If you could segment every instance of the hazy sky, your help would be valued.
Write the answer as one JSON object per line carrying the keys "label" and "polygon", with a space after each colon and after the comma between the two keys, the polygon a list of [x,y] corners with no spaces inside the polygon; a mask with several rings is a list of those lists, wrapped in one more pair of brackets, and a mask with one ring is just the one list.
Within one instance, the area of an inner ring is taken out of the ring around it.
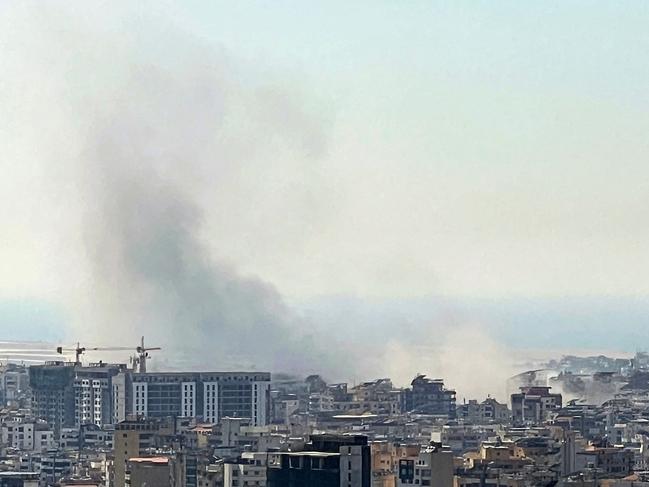
{"label": "hazy sky", "polygon": [[[170,39],[185,35],[202,49],[225,57],[239,83],[281,88],[278,120],[266,120],[269,132],[275,123],[308,128],[318,152],[305,158],[285,148],[274,153],[272,136],[260,163],[223,177],[219,191],[210,191],[210,184],[197,184],[196,194],[204,212],[203,235],[214,257],[271,283],[291,302],[332,294],[384,300],[440,295],[455,299],[642,298],[649,294],[649,225],[649,4],[642,2],[543,2],[511,1],[485,2],[189,1],[175,2],[80,2],[49,3],[3,2],[0,6],[0,98],[1,200],[0,297],[5,301],[65,303],[71,294],[85,290],[83,249],[78,224],[85,202],[73,196],[78,189],[51,155],[67,156],[68,125],[75,113],[57,108],[60,94],[79,91],[78,104],[106,92],[106,103],[114,103],[122,79],[138,73],[117,63],[125,53],[170,71],[184,63],[182,50],[176,52]],[[303,118],[282,110],[285,103],[301,107]],[[237,130],[248,123],[249,112],[233,122]]]}
{"label": "hazy sky", "polygon": [[[298,249],[291,246],[292,231],[276,246],[290,250],[257,255],[243,265],[270,277],[289,295],[350,292],[384,296],[436,293],[481,296],[541,295],[646,294],[649,289],[645,245],[648,241],[649,184],[648,145],[649,62],[648,6],[641,2],[515,2],[321,2],[319,7],[304,8],[304,2],[231,3],[231,9],[197,7],[185,13],[186,24],[230,50],[268,66],[284,66],[305,78],[306,89],[325,100],[332,123],[329,158],[321,165],[329,190],[316,201],[325,208],[326,219]],[[245,255],[232,254],[243,263],[248,249],[237,246]]]}

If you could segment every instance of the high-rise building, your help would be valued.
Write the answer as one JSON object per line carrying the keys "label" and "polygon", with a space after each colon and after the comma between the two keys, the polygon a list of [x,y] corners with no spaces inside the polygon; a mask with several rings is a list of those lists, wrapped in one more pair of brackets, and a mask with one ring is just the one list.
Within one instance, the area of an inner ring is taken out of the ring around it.
{"label": "high-rise building", "polygon": [[48,362],[44,365],[30,366],[29,371],[29,378],[32,391],[32,412],[36,418],[45,420],[58,436],[62,428],[75,426],[75,405],[74,382],[75,364],[62,362]]}
{"label": "high-rise building", "polygon": [[92,424],[102,427],[114,423],[112,388],[112,380],[121,371],[126,371],[126,364],[108,364],[100,363],[83,366],[77,364],[57,361],[29,367],[30,386],[32,391],[32,408],[35,416],[46,421],[54,430],[57,438],[62,428],[78,428],[83,425]]}
{"label": "high-rise building", "polygon": [[197,417],[206,422],[217,423],[224,417],[236,417],[247,418],[252,426],[266,426],[270,421],[269,407],[270,373],[258,372],[187,372],[135,373],[127,368],[125,364],[108,364],[100,363],[83,366],[78,364],[61,362],[49,362],[44,365],[30,367],[29,373],[34,416],[47,422],[53,429],[57,438],[62,428],[76,428],[90,424],[102,427],[136,417]]}
{"label": "high-rise building", "polygon": [[112,422],[115,424],[127,420],[127,415],[130,415],[132,398],[131,399],[132,385],[132,371],[123,371],[113,377],[111,382],[112,386],[112,392],[111,396],[112,400],[112,411],[113,415]]}
{"label": "high-rise building", "polygon": [[79,366],[75,368],[74,386],[75,400],[75,428],[83,425],[92,424],[102,427],[114,423],[114,401],[112,397],[113,386],[111,381],[120,372],[126,372],[126,364],[105,364],[100,362],[87,367]]}
{"label": "high-rise building", "polygon": [[112,393],[119,403],[124,397],[125,405],[122,414],[140,417],[165,417],[169,416],[192,417],[201,417],[204,422],[217,423],[223,417],[236,417],[249,418],[252,426],[261,426],[269,424],[269,403],[270,373],[260,372],[162,372],[158,373],[132,373],[130,379],[116,378]]}

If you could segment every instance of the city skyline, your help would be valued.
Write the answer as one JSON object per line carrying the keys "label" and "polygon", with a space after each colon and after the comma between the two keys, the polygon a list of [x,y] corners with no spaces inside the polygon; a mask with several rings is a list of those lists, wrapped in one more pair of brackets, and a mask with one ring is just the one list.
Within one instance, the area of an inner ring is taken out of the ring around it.
{"label": "city skyline", "polygon": [[649,487],[649,273],[647,216],[649,207],[649,3],[629,0],[610,2],[567,1],[285,0],[1,0],[0,11],[0,487]]}

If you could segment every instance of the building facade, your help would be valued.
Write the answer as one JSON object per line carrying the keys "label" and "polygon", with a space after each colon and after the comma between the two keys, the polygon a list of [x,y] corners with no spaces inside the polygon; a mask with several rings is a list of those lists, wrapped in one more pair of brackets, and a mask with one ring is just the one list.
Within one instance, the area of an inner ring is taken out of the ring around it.
{"label": "building facade", "polygon": [[562,394],[550,393],[550,387],[535,386],[529,387],[520,387],[520,393],[511,394],[512,417],[515,424],[538,424],[542,422],[546,419],[549,412],[559,410],[562,405]]}
{"label": "building facade", "polygon": [[[159,373],[133,373],[130,380],[117,382],[112,393],[118,398],[125,398],[124,414],[140,417],[165,417],[169,416],[192,417],[200,417],[204,422],[217,423],[224,417],[240,417],[249,418],[252,426],[263,426],[269,423],[269,407],[270,373],[258,372],[192,372],[186,373],[163,372]],[[130,391],[125,390],[130,386]]]}
{"label": "building facade", "polygon": [[269,458],[267,474],[267,487],[371,487],[371,450],[366,437],[359,435],[344,435],[320,434],[312,435],[302,451],[296,451],[272,454]]}
{"label": "building facade", "polygon": [[413,485],[440,487],[453,487],[454,470],[453,453],[449,450],[444,448],[438,443],[421,450],[416,458],[399,459],[397,487]]}
{"label": "building facade", "polygon": [[100,427],[114,423],[114,401],[112,397],[113,386],[112,381],[117,374],[126,371],[126,364],[110,364],[96,363],[87,367],[79,366],[75,368],[74,386],[75,402],[75,427],[79,428],[83,425],[93,424]]}
{"label": "building facade", "polygon": [[505,423],[511,420],[511,412],[506,404],[500,403],[494,399],[489,397],[480,403],[476,400],[470,400],[457,407],[457,418],[467,421],[481,424],[484,423]]}
{"label": "building facade", "polygon": [[428,378],[424,375],[418,375],[411,383],[411,390],[407,402],[409,411],[421,414],[446,416],[451,419],[456,417],[456,391],[445,388],[443,380],[439,379],[432,379]]}
{"label": "building facade", "polygon": [[267,484],[267,478],[266,469],[268,454],[265,452],[244,452],[236,462],[226,462],[224,465],[224,487],[236,487],[240,486],[259,487],[265,487]]}
{"label": "building facade", "polygon": [[62,428],[75,426],[75,399],[74,384],[75,364],[62,362],[49,362],[44,365],[30,366],[29,371],[29,380],[32,393],[32,412],[36,418],[45,420],[53,429],[57,438]]}
{"label": "building facade", "polygon": [[127,474],[129,470],[129,460],[143,455],[151,448],[155,445],[157,435],[160,429],[160,424],[156,421],[126,421],[115,425],[115,429],[113,443],[113,453],[114,461],[113,478],[115,486],[121,486],[125,485]]}

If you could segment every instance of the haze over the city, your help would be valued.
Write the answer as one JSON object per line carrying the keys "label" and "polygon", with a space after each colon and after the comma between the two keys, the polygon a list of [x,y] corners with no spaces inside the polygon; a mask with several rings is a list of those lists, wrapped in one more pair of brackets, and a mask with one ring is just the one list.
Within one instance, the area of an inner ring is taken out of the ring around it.
{"label": "haze over the city", "polygon": [[[569,351],[630,353],[648,347],[649,269],[648,259],[649,159],[649,5],[641,2],[513,2],[296,2],[164,2],[48,3],[23,1],[0,4],[0,163],[1,167],[0,326],[3,339],[132,343],[143,333],[167,349],[196,351],[201,366],[219,363],[311,372],[315,366],[333,379],[372,374],[404,381],[421,370],[458,389],[483,394],[503,388],[502,380],[526,359]],[[466,354],[467,364],[459,364],[457,352]],[[246,346],[232,345],[244,334]]]}

